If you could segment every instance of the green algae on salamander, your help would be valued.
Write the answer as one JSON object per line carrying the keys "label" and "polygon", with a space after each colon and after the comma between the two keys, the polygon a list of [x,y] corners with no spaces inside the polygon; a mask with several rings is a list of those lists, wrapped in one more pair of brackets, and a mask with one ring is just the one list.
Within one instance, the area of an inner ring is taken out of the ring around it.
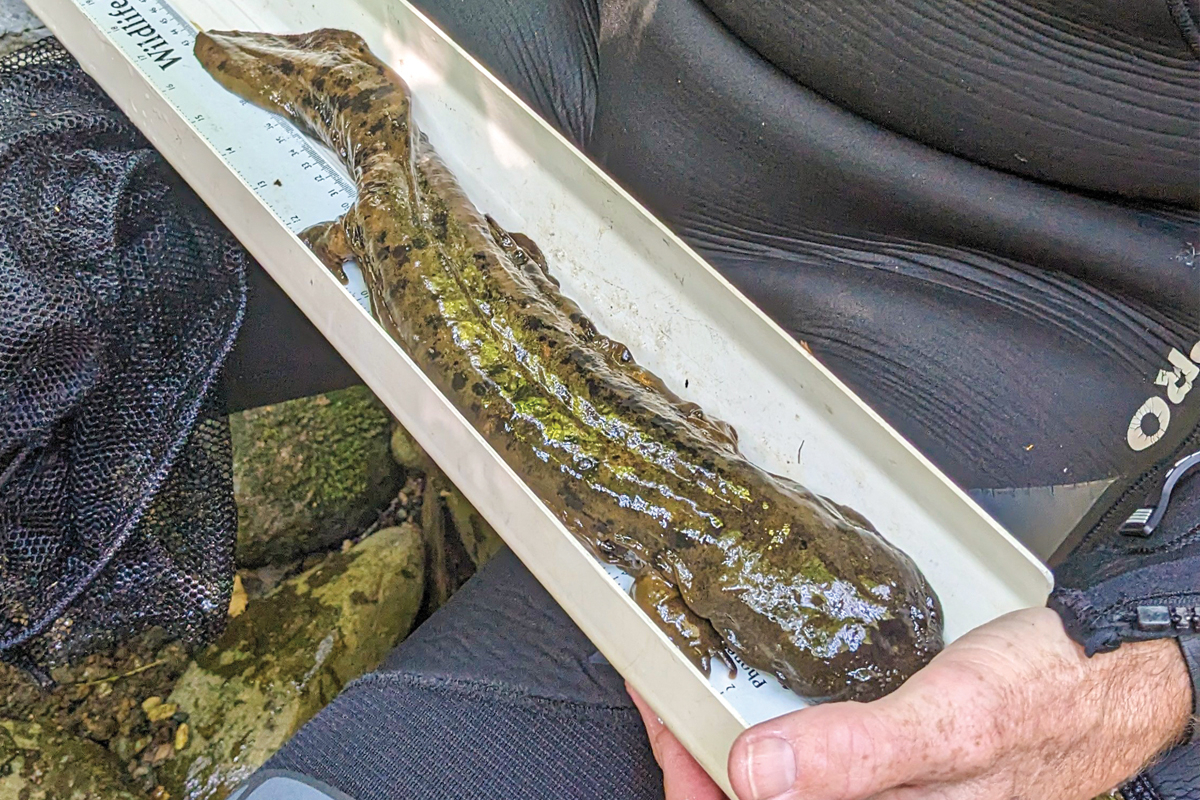
{"label": "green algae on salamander", "polygon": [[733,430],[671,392],[659,379],[636,364],[626,347],[605,337],[558,288],[535,244],[478,212],[412,120],[409,88],[352,33],[328,29],[292,36],[234,32],[199,34],[194,49],[202,65],[227,89],[302,126],[338,153],[358,186],[358,199],[342,218],[307,230],[303,237],[333,270],[353,258],[363,271],[376,319],[593,555],[634,575],[634,599],[703,670],[730,650],[751,667],[777,675],[783,684],[811,701],[872,699],[891,691],[942,648],[942,612],[937,597],[910,559],[883,539],[862,516],[753,465],[739,454]]}

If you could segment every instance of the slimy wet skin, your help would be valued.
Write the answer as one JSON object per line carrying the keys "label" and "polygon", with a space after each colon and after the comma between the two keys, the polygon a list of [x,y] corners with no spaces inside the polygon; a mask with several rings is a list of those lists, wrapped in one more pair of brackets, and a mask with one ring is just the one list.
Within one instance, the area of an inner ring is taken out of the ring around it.
{"label": "slimy wet skin", "polygon": [[362,268],[376,319],[595,557],[632,573],[637,604],[705,671],[728,650],[811,701],[873,699],[891,691],[942,648],[942,612],[936,595],[910,559],[883,539],[862,516],[755,466],[739,454],[734,431],[676,395],[634,360],[626,347],[602,335],[571,300],[562,295],[535,243],[478,212],[412,120],[409,88],[354,33],[321,30],[294,36],[231,32],[198,34],[194,53],[214,78],[236,94],[297,123],[338,153],[358,186],[358,200],[342,218],[310,228],[303,237],[332,270],[353,258]]}

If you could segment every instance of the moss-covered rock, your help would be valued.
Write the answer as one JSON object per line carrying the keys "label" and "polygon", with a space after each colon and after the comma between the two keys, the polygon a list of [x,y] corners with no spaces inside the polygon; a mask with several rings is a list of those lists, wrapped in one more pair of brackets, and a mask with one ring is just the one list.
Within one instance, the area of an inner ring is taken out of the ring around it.
{"label": "moss-covered rock", "polygon": [[333,698],[348,681],[376,667],[399,638],[409,631],[422,600],[424,552],[420,530],[408,524],[377,532],[345,552],[334,553],[316,567],[286,581],[264,598],[251,601],[245,613],[230,621],[228,629],[217,643],[200,654],[181,677],[167,701],[186,715],[189,727],[186,743],[181,752],[172,752],[155,774],[174,800],[220,800],[259,766],[306,721]]}
{"label": "moss-covered rock", "polygon": [[501,538],[419,445],[407,430],[397,424],[393,429],[391,440],[392,457],[407,470],[420,472],[428,476],[437,489],[437,494],[449,514],[455,532],[474,566],[479,568],[496,554],[504,544]]}
{"label": "moss-covered rock", "polygon": [[74,737],[56,728],[33,722],[0,720],[0,797],[24,800],[136,800],[116,757],[103,747],[86,739]]}
{"label": "moss-covered rock", "polygon": [[237,559],[240,566],[250,567],[287,562],[332,546],[364,529],[400,490],[401,470],[388,453],[392,420],[385,407],[366,387],[358,387],[246,411],[230,417],[234,454],[234,485],[239,517]]}

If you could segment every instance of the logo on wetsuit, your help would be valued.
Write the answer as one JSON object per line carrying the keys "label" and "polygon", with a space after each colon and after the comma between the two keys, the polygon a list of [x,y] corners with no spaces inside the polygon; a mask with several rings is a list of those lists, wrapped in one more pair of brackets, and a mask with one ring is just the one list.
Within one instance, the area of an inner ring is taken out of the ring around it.
{"label": "logo on wetsuit", "polygon": [[1141,451],[1152,446],[1165,436],[1171,419],[1171,404],[1178,405],[1182,403],[1200,377],[1200,341],[1191,348],[1190,358],[1175,348],[1171,349],[1167,357],[1171,369],[1160,369],[1154,381],[1155,385],[1165,387],[1166,401],[1160,395],[1153,395],[1144,402],[1133,415],[1128,428],[1127,441],[1132,450]]}

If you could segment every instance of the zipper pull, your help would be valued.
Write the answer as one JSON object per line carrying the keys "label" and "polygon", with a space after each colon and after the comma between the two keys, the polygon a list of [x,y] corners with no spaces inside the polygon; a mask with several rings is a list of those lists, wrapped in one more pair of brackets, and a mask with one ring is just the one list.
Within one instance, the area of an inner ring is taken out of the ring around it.
{"label": "zipper pull", "polygon": [[1200,451],[1181,459],[1172,466],[1165,476],[1164,484],[1157,502],[1152,501],[1147,505],[1136,509],[1119,528],[1120,532],[1126,536],[1149,537],[1159,525],[1167,510],[1173,490],[1182,478],[1193,469],[1200,466]]}
{"label": "zipper pull", "polygon": [[1138,606],[1136,627],[1145,632],[1157,633],[1170,631],[1180,635],[1190,633],[1194,630],[1200,630],[1200,607]]}

